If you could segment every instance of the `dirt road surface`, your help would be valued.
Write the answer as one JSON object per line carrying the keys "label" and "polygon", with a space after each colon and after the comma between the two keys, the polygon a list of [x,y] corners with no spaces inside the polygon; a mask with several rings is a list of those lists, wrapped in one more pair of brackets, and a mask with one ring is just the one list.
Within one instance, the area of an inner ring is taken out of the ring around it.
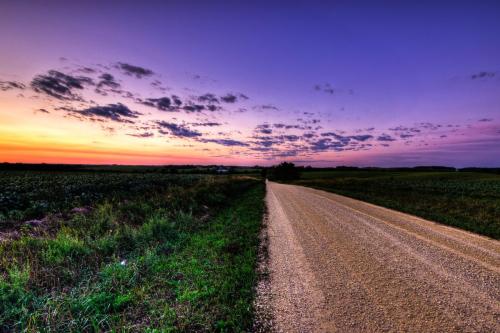
{"label": "dirt road surface", "polygon": [[268,182],[267,188],[269,253],[270,289],[270,308],[274,316],[275,330],[282,332],[500,332],[500,242],[484,237],[405,214],[334,194],[303,187]]}

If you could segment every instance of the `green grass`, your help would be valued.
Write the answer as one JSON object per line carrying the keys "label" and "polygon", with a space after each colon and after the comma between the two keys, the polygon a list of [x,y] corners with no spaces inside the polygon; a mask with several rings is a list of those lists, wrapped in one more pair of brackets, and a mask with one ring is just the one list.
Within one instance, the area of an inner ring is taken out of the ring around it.
{"label": "green grass", "polygon": [[107,199],[97,204],[90,213],[53,217],[51,231],[38,237],[26,233],[19,239],[0,243],[0,331],[56,332],[65,331],[77,332],[118,331],[178,332],[211,331],[229,332],[249,330],[252,324],[256,258],[263,211],[264,184],[260,181],[237,177],[207,177],[194,183],[190,181],[184,186],[171,186],[163,190],[154,187],[148,196],[136,196],[129,200]]}
{"label": "green grass", "polygon": [[500,175],[484,173],[464,172],[424,172],[408,171],[404,172],[355,170],[351,171],[320,171],[304,172],[300,180],[294,182],[295,184],[307,186],[337,193],[408,213],[439,222],[495,238],[500,240]]}

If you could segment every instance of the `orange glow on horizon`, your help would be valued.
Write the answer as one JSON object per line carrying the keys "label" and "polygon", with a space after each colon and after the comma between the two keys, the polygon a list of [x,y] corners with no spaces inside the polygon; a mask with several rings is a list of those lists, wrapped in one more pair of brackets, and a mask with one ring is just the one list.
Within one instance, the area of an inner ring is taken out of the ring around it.
{"label": "orange glow on horizon", "polygon": [[186,149],[180,140],[167,140],[159,138],[154,138],[143,140],[128,136],[119,127],[115,134],[104,131],[99,124],[84,122],[71,118],[63,118],[58,114],[52,114],[38,113],[34,116],[35,102],[27,103],[21,105],[13,99],[3,98],[0,102],[0,110],[11,110],[0,114],[0,162],[21,163],[53,163],[76,164],[119,164],[142,165],[181,164],[215,164],[217,159],[194,152],[195,148]]}

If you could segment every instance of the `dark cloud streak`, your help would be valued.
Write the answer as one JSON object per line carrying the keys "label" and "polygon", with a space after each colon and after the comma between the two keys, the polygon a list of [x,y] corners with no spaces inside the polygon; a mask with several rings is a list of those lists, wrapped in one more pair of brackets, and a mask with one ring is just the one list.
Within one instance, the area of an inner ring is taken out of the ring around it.
{"label": "dark cloud streak", "polygon": [[142,114],[138,112],[130,110],[128,107],[120,103],[115,104],[110,104],[106,106],[96,106],[81,110],[63,109],[71,113],[80,115],[89,118],[93,119],[95,117],[111,120],[116,122],[129,123],[134,123],[130,119],[134,118],[138,118]]}
{"label": "dark cloud streak", "polygon": [[17,89],[24,90],[26,87],[23,83],[15,81],[0,81],[0,89],[1,91],[5,91],[13,89]]}
{"label": "dark cloud streak", "polygon": [[470,76],[470,77],[472,80],[481,79],[485,79],[492,78],[496,76],[497,72],[487,71],[482,71],[477,73],[476,73]]}
{"label": "dark cloud streak", "polygon": [[139,66],[135,66],[127,63],[125,63],[120,62],[115,66],[125,74],[130,76],[134,76],[139,79],[145,77],[151,76],[155,73],[151,70]]}
{"label": "dark cloud streak", "polygon": [[32,80],[31,85],[32,89],[39,93],[43,93],[60,100],[67,100],[80,101],[83,99],[73,91],[76,89],[80,90],[84,89],[84,85],[92,85],[94,84],[92,79],[88,77],[82,76],[75,77],[55,70],[51,70],[45,75],[38,75]]}
{"label": "dark cloud streak", "polygon": [[[160,130],[159,129],[160,134],[170,134],[176,137],[185,137],[189,138],[198,137],[202,135],[201,133],[195,130],[192,130],[185,126],[186,125],[172,123],[170,122],[162,121],[158,121],[155,123],[159,126]],[[161,129],[166,129],[169,131],[167,132]]]}
{"label": "dark cloud streak", "polygon": [[396,140],[396,139],[387,134],[383,134],[377,137],[377,141],[387,142],[391,142]]}
{"label": "dark cloud streak", "polygon": [[230,139],[201,139],[198,141],[205,143],[214,143],[225,146],[239,146],[244,147],[249,146],[249,144],[241,141]]}

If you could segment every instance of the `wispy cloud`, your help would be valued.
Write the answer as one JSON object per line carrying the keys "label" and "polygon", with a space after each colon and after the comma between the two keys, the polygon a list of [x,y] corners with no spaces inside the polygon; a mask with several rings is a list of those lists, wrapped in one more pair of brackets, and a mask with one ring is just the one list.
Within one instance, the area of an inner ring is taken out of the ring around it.
{"label": "wispy cloud", "polygon": [[114,89],[120,88],[120,84],[115,80],[114,76],[108,73],[105,73],[99,76],[100,81],[98,82],[97,87],[101,88],[102,87],[106,87]]}
{"label": "wispy cloud", "polygon": [[233,94],[229,93],[225,95],[220,97],[220,100],[226,103],[235,103],[239,100],[247,100],[250,98],[245,95],[240,93],[241,94]]}
{"label": "wispy cloud", "polygon": [[218,97],[211,93],[207,93],[203,95],[197,97],[197,100],[202,103],[207,103],[212,104],[219,103],[219,101]]}
{"label": "wispy cloud", "polygon": [[65,108],[61,108],[68,112],[86,117],[92,119],[96,118],[118,122],[127,123],[133,123],[132,119],[137,118],[142,114],[138,112],[130,110],[126,105],[119,103],[115,104],[111,104],[104,106],[97,106],[79,110]]}
{"label": "wispy cloud", "polygon": [[159,126],[160,130],[159,129],[160,134],[171,134],[172,136],[189,138],[198,137],[202,135],[201,133],[195,130],[190,130],[187,126],[180,124],[173,123],[165,121],[158,121],[155,123]]}
{"label": "wispy cloud", "polygon": [[150,106],[162,111],[179,111],[179,106],[183,103],[177,98],[162,97],[158,98],[149,98],[141,102],[143,105]]}
{"label": "wispy cloud", "polygon": [[201,142],[208,143],[215,143],[220,145],[233,147],[235,146],[244,147],[249,146],[249,144],[244,142],[232,139],[227,139],[221,138],[223,139],[202,139],[198,140]]}
{"label": "wispy cloud", "polygon": [[117,68],[125,74],[130,76],[134,76],[137,78],[141,78],[151,76],[155,73],[151,70],[143,67],[133,65],[126,63],[120,62],[116,64],[116,68]]}
{"label": "wispy cloud", "polygon": [[43,93],[60,100],[73,100],[78,101],[83,99],[74,90],[83,90],[85,85],[94,85],[93,81],[90,77],[80,76],[76,77],[55,70],[51,70],[46,74],[42,75],[38,75],[31,81],[31,86],[36,92]]}
{"label": "wispy cloud", "polygon": [[387,134],[383,134],[377,137],[377,141],[388,142],[396,141],[396,139],[391,136]]}
{"label": "wispy cloud", "polygon": [[311,149],[316,152],[321,151],[331,150],[338,151],[342,151],[345,146],[348,143],[339,141],[334,141],[329,138],[325,138],[313,142],[311,145]]}
{"label": "wispy cloud", "polygon": [[216,122],[196,122],[189,124],[193,126],[207,127],[211,127],[222,126],[222,123]]}
{"label": "wispy cloud", "polygon": [[143,133],[138,133],[126,134],[133,137],[142,138],[149,138],[154,136],[154,133],[150,132],[147,132]]}
{"label": "wispy cloud", "polygon": [[333,95],[335,92],[335,90],[330,83],[326,83],[324,84],[318,84],[314,85],[314,90],[322,92]]}
{"label": "wispy cloud", "polygon": [[262,134],[271,134],[272,132],[272,130],[271,125],[267,124],[261,124],[256,126],[255,131]]}
{"label": "wispy cloud", "polygon": [[328,83],[323,83],[325,84],[316,84],[312,87],[315,91],[325,93],[330,95],[334,95],[339,93],[353,95],[355,90],[351,89],[342,89],[334,88],[332,84]]}
{"label": "wispy cloud", "polygon": [[252,108],[255,110],[263,111],[270,110],[278,111],[280,109],[276,106],[271,104],[264,104],[262,105],[257,105]]}
{"label": "wispy cloud", "polygon": [[14,89],[24,90],[26,87],[23,83],[15,81],[0,81],[0,89],[1,91],[5,91],[9,90]]}
{"label": "wispy cloud", "polygon": [[482,71],[471,75],[470,77],[472,80],[483,79],[494,78],[497,74],[497,72],[491,71]]}

